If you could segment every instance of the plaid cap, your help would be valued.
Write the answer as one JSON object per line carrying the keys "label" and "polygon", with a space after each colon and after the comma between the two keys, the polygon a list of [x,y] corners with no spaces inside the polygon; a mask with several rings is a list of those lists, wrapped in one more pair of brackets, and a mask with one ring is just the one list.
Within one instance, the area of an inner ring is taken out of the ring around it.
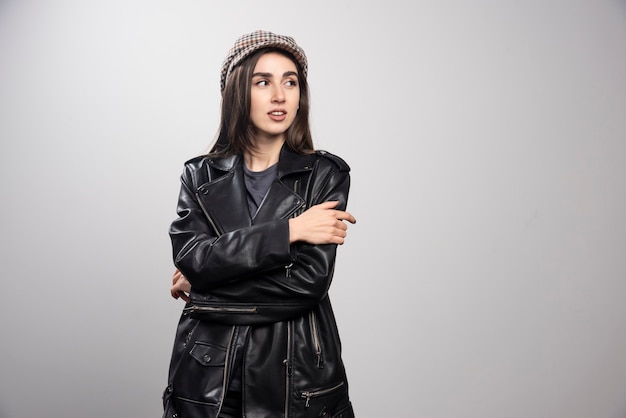
{"label": "plaid cap", "polygon": [[256,51],[263,48],[277,48],[288,52],[300,65],[303,73],[303,77],[307,77],[308,64],[306,56],[303,49],[298,46],[293,38],[289,36],[279,35],[268,31],[259,30],[243,35],[238,39],[229,51],[221,69],[220,86],[222,92],[225,87],[227,78],[229,77],[235,67],[251,54]]}

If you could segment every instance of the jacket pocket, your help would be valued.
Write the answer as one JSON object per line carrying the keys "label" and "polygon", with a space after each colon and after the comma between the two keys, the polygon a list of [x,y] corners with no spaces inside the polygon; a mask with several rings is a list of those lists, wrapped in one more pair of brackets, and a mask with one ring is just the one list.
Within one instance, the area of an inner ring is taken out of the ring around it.
{"label": "jacket pocket", "polygon": [[322,349],[321,342],[320,333],[318,320],[315,311],[311,311],[309,315],[309,321],[312,339],[313,349],[315,356],[315,363],[316,367],[320,369],[324,368],[324,362]]}
{"label": "jacket pocket", "polygon": [[216,409],[222,395],[224,382],[227,349],[221,346],[201,341],[195,341],[191,349],[186,352],[181,361],[172,382],[175,409],[183,416],[197,416],[189,415],[190,411],[209,410]]}
{"label": "jacket pocket", "polygon": [[252,306],[247,304],[243,304],[231,303],[225,304],[219,301],[215,301],[209,296],[196,292],[192,289],[190,296],[190,301],[183,310],[183,315],[188,315],[192,318],[202,320],[212,320],[222,315],[257,314],[258,310],[256,306]]}
{"label": "jacket pocket", "polygon": [[257,308],[248,306],[212,306],[196,304],[192,303],[183,309],[184,314],[189,314],[193,318],[199,319],[203,319],[203,315],[214,314],[257,314]]}
{"label": "jacket pocket", "polygon": [[332,411],[337,404],[346,396],[345,391],[345,383],[343,381],[328,387],[303,390],[300,394],[301,399],[303,399],[305,408],[312,408],[321,412],[325,410]]}
{"label": "jacket pocket", "polygon": [[211,344],[198,341],[189,352],[190,356],[194,359],[201,365],[207,367],[224,367],[225,363],[226,352],[223,348],[212,345]]}

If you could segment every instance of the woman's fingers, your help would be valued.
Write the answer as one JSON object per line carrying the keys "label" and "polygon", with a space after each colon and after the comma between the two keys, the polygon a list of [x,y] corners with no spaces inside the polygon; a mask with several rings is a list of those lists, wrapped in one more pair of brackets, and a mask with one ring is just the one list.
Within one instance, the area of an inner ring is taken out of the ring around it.
{"label": "woman's fingers", "polygon": [[346,211],[334,210],[336,219],[340,220],[344,220],[349,222],[353,224],[356,223],[356,219],[353,215]]}
{"label": "woman's fingers", "polygon": [[185,302],[189,302],[190,300],[190,298],[188,294],[183,291],[179,291],[178,294],[182,300],[183,299]]}
{"label": "woman's fingers", "polygon": [[356,221],[355,217],[349,212],[333,209],[338,205],[339,201],[328,201],[313,206],[300,215],[290,220],[290,242],[303,241],[313,244],[342,244],[346,235],[347,226],[346,222],[354,224]]}
{"label": "woman's fingers", "polygon": [[180,298],[187,302],[189,301],[189,298],[188,291],[182,288],[178,284],[173,286],[170,290],[171,294],[174,299],[176,299]]}
{"label": "woman's fingers", "polygon": [[189,297],[188,295],[191,289],[191,285],[178,269],[176,269],[173,275],[172,282],[172,287],[170,288],[170,292],[173,298],[175,299],[182,298],[185,302],[189,302]]}
{"label": "woman's fingers", "polygon": [[336,207],[339,203],[339,201],[325,201],[327,202],[323,202],[317,205],[319,208],[326,209],[331,209]]}
{"label": "woman's fingers", "polygon": [[177,269],[176,269],[172,277],[172,284],[174,285],[183,277],[184,277],[181,272]]}

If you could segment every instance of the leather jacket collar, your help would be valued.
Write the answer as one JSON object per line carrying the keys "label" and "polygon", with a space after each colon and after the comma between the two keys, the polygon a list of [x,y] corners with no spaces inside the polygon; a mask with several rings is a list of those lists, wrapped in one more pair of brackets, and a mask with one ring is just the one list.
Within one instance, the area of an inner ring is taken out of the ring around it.
{"label": "leather jacket collar", "polygon": [[[300,189],[307,182],[298,180],[304,176],[308,176],[313,170],[316,154],[298,154],[290,150],[284,145],[279,156],[278,169],[278,179],[271,186],[267,196],[259,208],[254,219],[251,219],[247,209],[247,198],[244,181],[243,168],[243,159],[241,155],[234,155],[223,158],[212,158],[208,160],[209,170],[217,170],[222,173],[212,173],[209,180],[198,187],[198,197],[210,222],[215,225],[218,233],[248,226],[258,223],[289,218],[306,206],[306,197]],[[211,204],[218,201],[220,205]]]}
{"label": "leather jacket collar", "polygon": [[[278,165],[278,178],[282,179],[286,176],[294,173],[311,170],[316,157],[314,153],[310,154],[299,154],[291,151],[287,145],[283,145],[280,153]],[[209,159],[209,164],[216,169],[225,172],[233,171],[244,162],[241,154],[237,154],[222,158]]]}

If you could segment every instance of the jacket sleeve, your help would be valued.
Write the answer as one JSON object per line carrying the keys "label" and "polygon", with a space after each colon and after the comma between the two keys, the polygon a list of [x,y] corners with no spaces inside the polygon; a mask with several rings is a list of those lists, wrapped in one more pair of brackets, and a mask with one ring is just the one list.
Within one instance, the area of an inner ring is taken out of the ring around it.
{"label": "jacket sleeve", "polygon": [[188,166],[181,177],[181,186],[177,208],[178,218],[172,222],[169,232],[171,237],[174,263],[191,283],[193,289],[198,292],[207,292],[231,280],[247,276],[252,272],[257,272],[289,264],[292,258],[290,252],[288,219],[283,219],[222,233],[216,231],[209,221],[197,199],[194,183],[194,170]]}
{"label": "jacket sleeve", "polygon": [[[337,246],[333,244],[316,245],[300,242],[291,245],[291,255],[286,265],[257,272],[216,287],[207,293],[192,292],[192,300],[187,309],[196,317],[222,323],[251,325],[279,321],[302,315],[315,307],[326,295],[333,276]],[[348,169],[324,170],[313,182],[309,206],[332,200],[339,201],[337,209],[345,210],[350,186],[350,178]]]}

